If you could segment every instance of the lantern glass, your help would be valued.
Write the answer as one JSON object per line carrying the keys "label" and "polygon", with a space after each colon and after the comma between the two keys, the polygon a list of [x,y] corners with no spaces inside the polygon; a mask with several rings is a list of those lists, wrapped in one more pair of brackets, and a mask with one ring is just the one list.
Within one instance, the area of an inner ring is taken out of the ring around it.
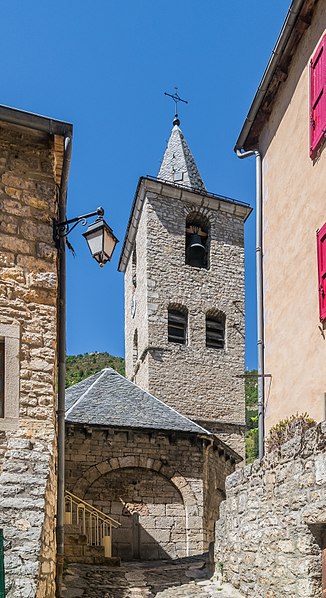
{"label": "lantern glass", "polygon": [[101,216],[95,222],[91,224],[83,235],[87,242],[91,253],[94,258],[102,266],[111,259],[115,247],[118,241],[112,230],[107,224]]}

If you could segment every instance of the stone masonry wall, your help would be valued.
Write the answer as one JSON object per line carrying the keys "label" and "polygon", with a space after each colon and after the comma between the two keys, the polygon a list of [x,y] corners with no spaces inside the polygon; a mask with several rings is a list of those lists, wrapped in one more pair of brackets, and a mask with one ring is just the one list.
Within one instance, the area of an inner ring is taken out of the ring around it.
{"label": "stone masonry wall", "polygon": [[54,597],[55,556],[54,519],[56,499],[55,466],[55,379],[57,311],[57,257],[52,238],[52,219],[57,216],[57,204],[54,177],[54,152],[48,136],[7,125],[0,125],[0,325],[2,338],[9,352],[11,330],[18,330],[18,355],[6,355],[5,417],[0,419],[0,527],[4,529],[5,547],[5,577],[8,598],[30,597],[45,598]]}
{"label": "stone masonry wall", "polygon": [[[125,274],[125,342],[126,364],[126,377],[138,384],[141,388],[146,389],[148,380],[148,372],[147,364],[142,363],[142,367],[139,369],[140,359],[144,348],[148,346],[147,294],[148,282],[146,274],[147,270],[147,234],[146,219],[142,219],[139,225],[137,241],[134,246],[134,254],[136,258],[136,268],[133,267],[133,258],[129,259]],[[138,337],[138,348],[136,360],[134,354],[134,337],[136,329]],[[134,362],[137,362],[137,370],[135,374]]]}
{"label": "stone masonry wall", "polygon": [[186,513],[182,498],[176,487],[167,479],[155,471],[141,468],[134,467],[119,469],[108,473],[95,481],[86,494],[86,500],[95,504],[103,510],[114,517],[118,516],[121,527],[114,530],[113,535],[113,556],[119,556],[127,561],[137,557],[143,560],[154,560],[162,558],[180,558],[186,556]]}
{"label": "stone masonry wall", "polygon": [[322,595],[321,578],[322,567],[321,552],[322,533],[326,525],[326,422],[306,432],[303,436],[299,435],[281,447],[280,451],[273,451],[262,460],[235,472],[226,481],[226,501],[222,503],[216,529],[216,561],[219,570],[222,565],[226,578],[246,596],[253,598],[318,598]]}
{"label": "stone masonry wall", "polygon": [[[214,430],[218,421],[219,435],[222,440],[229,441],[234,449],[243,454],[243,438],[239,425],[244,424],[244,385],[242,376],[244,368],[244,275],[243,218],[231,212],[201,207],[186,201],[147,192],[136,240],[139,257],[137,263],[138,278],[144,280],[146,292],[140,287],[135,289],[136,311],[134,317],[130,317],[131,258],[128,265],[125,282],[126,296],[126,332],[129,338],[126,348],[127,375],[148,391],[185,415],[201,423],[209,429]],[[196,211],[210,221],[210,269],[196,268],[185,264],[185,226],[187,214]],[[188,339],[186,345],[168,342],[168,307],[172,304],[184,306],[188,311]],[[222,311],[226,317],[225,349],[206,348],[205,316],[209,310]],[[131,341],[136,329],[138,333],[138,361],[136,369],[132,366]],[[228,429],[223,432],[223,422],[228,425]],[[230,424],[235,429],[230,432]]]}
{"label": "stone masonry wall", "polygon": [[[210,457],[202,441],[196,436],[175,433],[171,435],[153,431],[149,433],[133,431],[122,431],[110,429],[85,428],[69,425],[67,429],[66,452],[66,481],[67,489],[120,521],[123,527],[113,532],[114,552],[125,558],[172,558],[194,555],[207,550],[209,542],[213,539],[212,533],[213,525],[208,516],[208,512],[216,487],[224,487],[225,476],[235,468],[230,460],[214,451],[214,457]],[[215,514],[218,508],[214,502]]]}

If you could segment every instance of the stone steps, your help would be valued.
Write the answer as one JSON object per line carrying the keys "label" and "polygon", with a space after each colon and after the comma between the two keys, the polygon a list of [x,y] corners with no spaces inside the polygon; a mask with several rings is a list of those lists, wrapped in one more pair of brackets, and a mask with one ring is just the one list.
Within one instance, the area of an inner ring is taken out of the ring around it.
{"label": "stone steps", "polygon": [[65,558],[68,563],[88,564],[93,565],[102,565],[112,567],[116,567],[120,566],[121,561],[120,557],[111,557],[109,558],[104,556],[104,548],[99,546],[91,546],[87,545],[87,536],[81,533],[79,526],[66,524],[65,527]]}

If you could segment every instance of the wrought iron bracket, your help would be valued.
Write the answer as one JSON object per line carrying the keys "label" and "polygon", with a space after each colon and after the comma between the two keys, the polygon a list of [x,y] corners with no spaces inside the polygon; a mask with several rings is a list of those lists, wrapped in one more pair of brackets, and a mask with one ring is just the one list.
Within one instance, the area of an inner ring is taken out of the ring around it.
{"label": "wrought iron bracket", "polygon": [[101,219],[104,215],[104,210],[102,207],[98,207],[97,210],[71,219],[60,222],[54,220],[53,230],[53,234],[54,240],[57,246],[58,246],[61,238],[67,237],[74,228],[80,223],[84,226],[87,224],[87,219],[94,216],[98,216]]}

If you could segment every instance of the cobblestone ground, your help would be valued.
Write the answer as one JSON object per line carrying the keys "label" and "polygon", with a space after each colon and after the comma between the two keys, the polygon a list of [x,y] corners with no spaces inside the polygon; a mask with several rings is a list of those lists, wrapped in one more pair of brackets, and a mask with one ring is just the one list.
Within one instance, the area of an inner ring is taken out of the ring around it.
{"label": "cobblestone ground", "polygon": [[228,584],[221,584],[218,580],[211,577],[206,567],[205,561],[190,559],[182,559],[174,561],[165,561],[133,563],[123,563],[121,567],[114,567],[80,564],[70,564],[66,571],[64,581],[65,585],[64,598],[188,598],[198,597],[243,598],[240,593]]}

